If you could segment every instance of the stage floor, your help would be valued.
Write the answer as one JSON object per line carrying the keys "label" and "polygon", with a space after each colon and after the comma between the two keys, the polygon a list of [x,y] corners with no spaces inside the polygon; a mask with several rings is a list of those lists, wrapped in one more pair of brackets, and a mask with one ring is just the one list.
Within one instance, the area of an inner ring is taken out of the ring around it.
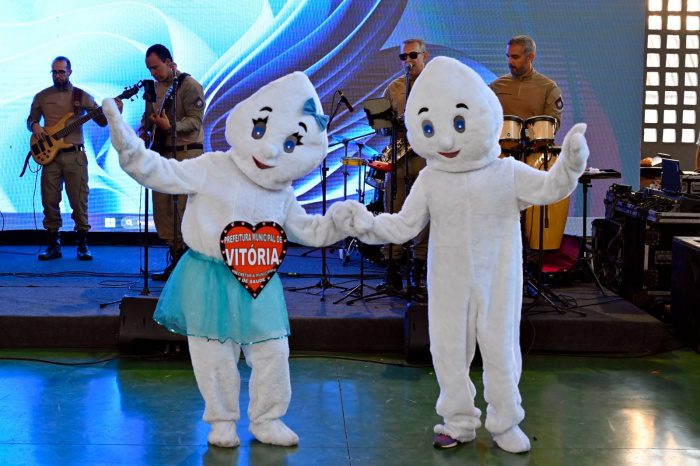
{"label": "stage floor", "polygon": [[[388,356],[293,352],[291,359],[292,402],[284,420],[300,437],[299,447],[287,448],[260,444],[249,434],[247,417],[249,368],[242,362],[241,419],[237,426],[242,445],[234,450],[207,446],[208,426],[201,420],[203,404],[188,360],[148,360],[102,352],[0,349],[0,457],[4,465],[251,465],[387,466],[476,465],[662,465],[687,466],[700,464],[700,397],[700,356],[685,349],[641,358],[526,355],[520,385],[526,416],[521,426],[532,442],[531,453],[513,455],[496,448],[485,428],[478,429],[476,441],[442,452],[431,447],[433,426],[440,421],[434,411],[438,387],[431,367],[407,367],[402,360]],[[472,370],[477,406],[485,413],[481,370],[477,367]]]}
{"label": "stage floor", "polygon": [[[0,245],[0,348],[73,347],[114,349],[120,346],[120,308],[125,296],[154,303],[164,284],[148,280],[146,297],[142,275],[143,250],[134,246],[93,245],[91,249],[95,259],[89,262],[77,261],[74,246],[63,246],[63,259],[40,263],[35,257],[42,250],[37,246]],[[322,251],[291,246],[279,272],[283,281],[292,331],[290,345],[293,350],[403,353],[410,338],[415,342],[428,333],[424,327],[414,326],[412,338],[405,330],[408,301],[400,297],[385,297],[371,301],[359,300],[349,305],[348,290],[359,285],[360,257],[357,250],[344,262],[335,248],[326,250],[326,277],[329,288],[317,286],[322,280]],[[651,354],[679,346],[664,324],[630,303],[607,290],[604,296],[590,279],[575,279],[551,288],[552,293],[566,305],[559,312],[543,299],[524,299],[521,344],[524,352],[602,353]],[[383,275],[383,268],[365,260],[363,296],[372,293]],[[149,271],[159,270],[164,266],[166,247],[154,247],[149,250]],[[417,306],[417,315],[425,311],[425,307]]]}
{"label": "stage floor", "polygon": [[[300,435],[300,446],[291,449],[258,444],[249,433],[247,416],[249,368],[241,361],[241,420],[237,426],[242,445],[234,450],[207,446],[208,426],[201,420],[203,406],[187,355],[172,344],[167,352],[143,354],[119,350],[120,311],[125,295],[138,297],[143,290],[138,247],[92,246],[94,262],[78,262],[72,246],[64,247],[64,259],[43,263],[36,261],[37,246],[0,246],[0,400],[0,456],[3,464],[80,465],[109,464],[150,465],[406,465],[499,464],[504,465],[697,464],[700,459],[700,398],[700,357],[675,341],[664,324],[614,294],[602,295],[592,282],[576,280],[551,290],[570,307],[561,313],[542,301],[524,304],[522,324],[523,372],[520,384],[526,416],[521,425],[532,442],[532,453],[513,456],[497,448],[484,428],[479,429],[475,441],[444,452],[431,447],[438,385],[429,362],[406,363],[404,329],[407,300],[395,297],[347,305],[340,288],[325,289],[323,301],[318,288],[294,292],[290,288],[316,285],[320,279],[320,250],[303,257],[307,248],[291,248],[281,271],[292,327],[290,362],[293,396],[285,421]],[[328,278],[333,285],[352,287],[358,284],[359,258],[356,254],[344,266],[336,250],[327,254]],[[470,372],[477,389],[477,406],[484,412],[482,372],[477,363]],[[376,285],[384,270],[367,262],[365,272],[369,285]],[[151,249],[151,270],[163,265],[165,248]],[[142,300],[155,301],[162,284],[149,281],[151,296]]]}

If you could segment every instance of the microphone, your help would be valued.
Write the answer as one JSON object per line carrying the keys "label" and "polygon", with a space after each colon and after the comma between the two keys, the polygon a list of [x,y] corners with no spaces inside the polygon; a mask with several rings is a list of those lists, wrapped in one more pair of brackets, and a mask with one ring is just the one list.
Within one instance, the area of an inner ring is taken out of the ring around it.
{"label": "microphone", "polygon": [[405,69],[406,73],[409,73],[411,69],[416,65],[412,64],[408,63],[410,64],[406,64]]}
{"label": "microphone", "polygon": [[342,102],[347,107],[350,112],[354,112],[354,108],[346,97],[342,92],[343,91],[338,90],[338,93],[340,97],[340,102]]}

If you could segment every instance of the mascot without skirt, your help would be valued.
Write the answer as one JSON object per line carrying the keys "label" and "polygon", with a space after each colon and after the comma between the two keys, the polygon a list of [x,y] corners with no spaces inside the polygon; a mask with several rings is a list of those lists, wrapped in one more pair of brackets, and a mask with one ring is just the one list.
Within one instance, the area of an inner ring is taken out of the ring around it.
{"label": "mascot without skirt", "polygon": [[216,446],[234,447],[240,444],[235,425],[240,417],[239,403],[240,379],[237,364],[242,349],[247,364],[251,367],[249,417],[251,433],[261,442],[287,446],[298,444],[298,436],[280,420],[287,410],[291,397],[288,357],[289,322],[280,279],[275,272],[286,252],[287,240],[316,247],[331,244],[343,238],[331,219],[333,208],[323,217],[306,213],[295,198],[291,182],[306,175],[318,166],[327,153],[327,116],[323,115],[320,101],[309,79],[302,72],[295,72],[268,84],[234,107],[226,120],[226,140],[232,147],[226,152],[211,152],[194,159],[177,162],[148,150],[120,115],[113,100],[105,99],[103,106],[109,121],[112,144],[118,152],[121,167],[140,184],[163,193],[189,195],[182,225],[183,237],[190,249],[179,262],[161,294],[154,319],[172,331],[188,336],[188,342],[197,383],[205,402],[204,420],[212,426],[207,441]]}
{"label": "mascot without skirt", "polygon": [[515,453],[529,451],[531,442],[518,425],[525,418],[518,387],[522,363],[519,342],[519,331],[522,296],[522,247],[519,212],[530,205],[546,205],[565,197],[573,191],[586,164],[588,149],[584,135],[586,124],[577,124],[566,134],[558,161],[549,172],[540,171],[512,158],[498,158],[501,151],[498,141],[503,120],[502,108],[497,98],[476,72],[453,58],[439,57],[429,62],[415,83],[407,102],[405,115],[409,141],[416,153],[427,160],[400,212],[373,217],[362,205],[352,201],[343,202],[343,208],[334,211],[334,221],[350,235],[372,244],[390,243],[400,244],[411,239],[429,222],[431,231],[428,256],[428,312],[432,359],[440,388],[436,409],[444,423],[434,426],[436,448],[447,448],[475,439],[481,413],[474,405],[475,387],[469,378],[469,368],[478,342],[483,360],[484,397],[488,404],[485,426],[501,449]]}

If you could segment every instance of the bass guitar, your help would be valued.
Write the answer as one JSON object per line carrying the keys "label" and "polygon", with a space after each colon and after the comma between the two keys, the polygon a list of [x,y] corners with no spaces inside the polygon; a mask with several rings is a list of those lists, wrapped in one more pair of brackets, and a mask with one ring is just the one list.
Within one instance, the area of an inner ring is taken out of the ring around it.
{"label": "bass guitar", "polygon": [[[75,113],[71,112],[64,115],[55,125],[45,128],[47,135],[44,139],[40,139],[32,135],[30,142],[30,153],[37,164],[45,165],[53,161],[60,150],[71,147],[72,144],[64,142],[65,135],[66,136],[85,123],[102,114],[102,107],[98,107],[82,116],[69,122]],[[128,99],[134,96],[141,87],[139,83],[129,88],[126,88],[116,99]]]}

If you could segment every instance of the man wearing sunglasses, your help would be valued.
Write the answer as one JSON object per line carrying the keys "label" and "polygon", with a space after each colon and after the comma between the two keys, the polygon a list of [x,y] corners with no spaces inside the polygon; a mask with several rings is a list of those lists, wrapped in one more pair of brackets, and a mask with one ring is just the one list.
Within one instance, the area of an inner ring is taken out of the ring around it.
{"label": "man wearing sunglasses", "polygon": [[[93,260],[87,245],[86,235],[91,226],[88,222],[88,162],[84,146],[82,125],[78,125],[70,133],[62,137],[63,142],[71,146],[58,150],[51,161],[42,166],[41,181],[41,193],[44,217],[43,224],[49,235],[48,248],[37,258],[43,261],[56,259],[62,257],[60,233],[62,222],[60,207],[64,182],[76,229],[77,255],[78,260]],[[60,55],[53,60],[50,71],[54,85],[45,89],[34,96],[27,122],[27,127],[35,139],[45,147],[51,147],[54,139],[47,139],[58,131],[68,126],[76,118],[99,107],[93,97],[85,91],[73,86],[70,80],[72,72],[70,59]],[[100,112],[94,119],[97,124],[103,127],[107,125],[106,117]],[[62,125],[60,120],[70,113],[74,114]],[[121,112],[122,104],[117,98],[117,104]],[[44,126],[40,125],[43,117]]]}
{"label": "man wearing sunglasses", "polygon": [[[393,110],[401,122],[397,137],[399,141],[403,139],[403,143],[399,143],[400,149],[397,154],[396,175],[396,190],[393,205],[390,205],[391,173],[387,173],[385,186],[387,186],[384,198],[384,207],[386,212],[398,212],[401,208],[407,195],[407,189],[415,180],[420,170],[426,166],[425,160],[413,152],[405,139],[405,132],[403,121],[406,99],[406,74],[408,74],[409,91],[416,79],[422,72],[429,57],[425,42],[421,39],[414,38],[403,41],[402,50],[398,57],[402,63],[404,72],[401,76],[392,81],[386,89],[383,96],[389,100]],[[428,237],[428,226],[412,241],[412,255],[409,286],[413,296],[419,300],[425,300],[426,296],[425,280]],[[398,265],[403,252],[401,245],[383,245],[382,252],[389,265],[384,282],[379,285],[379,290],[387,290],[391,289],[398,291],[404,287]],[[408,172],[406,172],[406,163],[403,157],[408,157]]]}

